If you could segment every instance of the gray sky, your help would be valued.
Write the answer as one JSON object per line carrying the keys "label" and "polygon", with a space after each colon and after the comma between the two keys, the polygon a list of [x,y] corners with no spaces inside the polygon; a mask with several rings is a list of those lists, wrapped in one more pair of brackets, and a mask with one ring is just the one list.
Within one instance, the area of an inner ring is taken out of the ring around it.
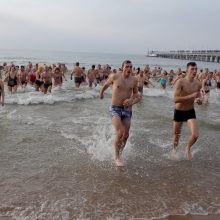
{"label": "gray sky", "polygon": [[140,53],[144,53],[148,50],[154,50],[191,49],[220,49],[220,30],[219,26],[220,16],[220,0],[0,0],[0,48],[9,49],[37,49],[92,52]]}

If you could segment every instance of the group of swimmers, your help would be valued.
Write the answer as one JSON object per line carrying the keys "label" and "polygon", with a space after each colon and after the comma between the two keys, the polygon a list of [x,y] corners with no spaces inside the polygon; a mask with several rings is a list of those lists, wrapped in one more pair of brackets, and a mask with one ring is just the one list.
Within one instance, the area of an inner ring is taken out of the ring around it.
{"label": "group of swimmers", "polygon": [[[118,167],[125,166],[122,157],[122,153],[128,139],[131,122],[132,112],[132,106],[140,101],[140,93],[137,92],[141,90],[144,83],[150,81],[140,80],[140,78],[145,78],[156,77],[160,83],[163,90],[167,87],[164,84],[168,81],[172,86],[176,83],[173,100],[175,105],[173,120],[173,152],[176,153],[181,133],[183,122],[186,122],[190,131],[190,135],[185,148],[185,157],[188,161],[192,159],[191,150],[192,146],[197,140],[199,135],[196,114],[194,108],[194,102],[201,106],[203,103],[203,95],[209,93],[211,85],[211,79],[215,80],[219,91],[220,79],[220,71],[218,72],[210,73],[207,69],[198,73],[197,64],[194,62],[189,62],[186,68],[186,72],[182,72],[180,68],[176,74],[171,70],[169,74],[165,71],[162,72],[162,68],[155,68],[151,73],[149,68],[147,66],[142,73],[139,69],[135,72],[131,61],[125,60],[122,64],[121,72],[120,70],[115,74],[111,74],[104,84],[100,91],[100,99],[103,99],[105,90],[110,86],[112,86],[112,97],[109,112],[112,120],[112,124],[115,129],[115,140],[114,144],[115,150],[115,162]],[[175,74],[178,77],[174,80]]]}
{"label": "group of swimmers", "polygon": [[[64,80],[68,81],[66,77],[67,68],[64,64],[40,65],[38,63],[34,65],[30,62],[25,67],[24,65],[18,66],[14,65],[13,63],[0,65],[0,101],[4,106],[4,84],[7,84],[8,90],[13,93],[16,93],[18,87],[25,88],[29,84],[34,87],[36,91],[40,91],[44,93],[51,93],[52,87],[61,87]],[[153,88],[155,82],[159,82],[161,89],[165,90],[168,84],[172,89],[178,80],[186,76],[186,71],[182,71],[180,67],[177,71],[171,70],[167,73],[167,71],[158,66],[152,69],[147,64],[143,69],[132,67],[131,75],[136,77],[138,81],[137,87],[141,98],[143,93],[143,88],[152,86]],[[94,87],[98,84],[102,85],[111,74],[115,74],[122,71],[122,68],[116,69],[112,69],[110,65],[93,65],[87,71],[85,67],[81,67],[79,62],[76,62],[70,76],[70,80],[74,79],[75,87],[79,88],[81,84],[87,84],[90,88]],[[216,82],[216,87],[220,92],[220,71],[214,70],[216,71],[211,72],[206,68],[197,72],[196,77],[202,84],[201,92],[203,93],[204,99],[204,103],[208,103],[209,96],[212,85],[212,81]]]}
{"label": "group of swimmers", "polygon": [[[122,158],[122,152],[126,144],[129,134],[132,111],[132,106],[141,101],[144,86],[148,87],[150,86],[154,87],[154,82],[159,82],[161,89],[165,90],[167,84],[172,87],[175,85],[174,98],[175,108],[173,122],[173,149],[176,151],[179,141],[183,122],[187,122],[191,134],[185,149],[185,155],[188,160],[192,159],[190,151],[192,146],[196,141],[198,137],[198,128],[194,106],[194,102],[200,105],[208,102],[208,98],[212,85],[212,81],[215,81],[217,90],[220,91],[220,71],[210,72],[207,68],[203,70],[198,71],[196,63],[192,62],[188,63],[185,72],[179,68],[176,72],[170,69],[169,73],[160,67],[155,67],[152,71],[147,64],[144,69],[134,68],[131,61],[126,60],[118,70],[112,69],[109,65],[99,66],[92,65],[90,69],[86,72],[85,68],[81,67],[78,61],[69,75],[71,80],[74,78],[76,88],[79,88],[82,83],[88,84],[91,87],[101,84],[100,99],[103,99],[105,90],[112,85],[112,99],[109,111],[116,134],[115,143],[115,161],[117,166],[124,166]],[[36,91],[41,91],[45,93],[51,92],[52,86],[57,87],[61,87],[63,80],[67,80],[65,74],[67,70],[65,64],[51,65],[53,66],[35,64],[34,66],[29,62],[27,66],[16,66],[13,64],[0,66],[0,104],[4,106],[4,88],[6,83],[10,92],[15,93],[18,86],[25,87],[28,83],[35,87]]]}

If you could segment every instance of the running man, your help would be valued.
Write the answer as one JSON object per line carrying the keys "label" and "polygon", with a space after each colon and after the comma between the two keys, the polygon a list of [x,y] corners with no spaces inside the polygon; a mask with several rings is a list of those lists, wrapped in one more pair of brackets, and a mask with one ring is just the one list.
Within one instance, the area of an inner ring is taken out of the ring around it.
{"label": "running man", "polygon": [[18,77],[16,69],[17,68],[13,65],[12,65],[9,71],[9,73],[8,71],[5,79],[5,81],[9,82],[8,83],[8,90],[12,93],[16,93],[18,85]]}
{"label": "running man", "polygon": [[112,84],[112,95],[111,106],[109,110],[112,121],[112,125],[114,126],[116,133],[115,144],[114,142],[115,148],[115,162],[117,166],[124,166],[122,158],[122,152],[126,144],[126,142],[129,136],[129,131],[131,122],[132,110],[132,105],[139,101],[139,97],[137,87],[138,82],[137,78],[132,76],[132,65],[131,61],[127,60],[122,63],[122,71],[115,74],[110,74],[100,91],[100,99],[103,99],[105,90]]}
{"label": "running man", "polygon": [[4,106],[4,100],[5,96],[4,89],[4,84],[2,80],[0,78],[0,105]]}
{"label": "running man", "polygon": [[72,79],[72,75],[74,75],[74,80],[76,88],[79,88],[82,82],[83,72],[82,68],[78,65],[80,65],[79,62],[76,62],[75,66],[72,71],[71,75],[71,79]]}
{"label": "running man", "polygon": [[197,99],[202,95],[200,95],[201,83],[196,79],[195,79],[197,72],[197,66],[195,62],[191,62],[187,64],[187,76],[184,78],[178,80],[176,86],[176,88],[174,94],[175,109],[174,111],[173,134],[173,147],[174,151],[176,151],[181,133],[181,129],[183,122],[187,122],[187,124],[190,130],[191,134],[185,149],[185,156],[187,160],[191,160],[192,159],[191,152],[191,148],[193,144],[197,141],[199,135],[198,130],[198,126],[196,118],[196,116],[194,108],[194,102],[195,100],[198,104],[202,104],[201,99]]}
{"label": "running man", "polygon": [[140,94],[140,98],[142,99],[143,94],[143,90],[144,84],[147,78],[144,74],[142,70],[140,73],[140,75],[139,73],[136,77],[138,81],[138,86],[137,84],[138,90],[138,91]]}
{"label": "running man", "polygon": [[91,69],[89,69],[87,74],[89,86],[91,89],[93,84],[94,84],[96,88],[97,85],[96,80],[97,69],[96,71],[95,66],[96,65],[93,65],[92,64]]}

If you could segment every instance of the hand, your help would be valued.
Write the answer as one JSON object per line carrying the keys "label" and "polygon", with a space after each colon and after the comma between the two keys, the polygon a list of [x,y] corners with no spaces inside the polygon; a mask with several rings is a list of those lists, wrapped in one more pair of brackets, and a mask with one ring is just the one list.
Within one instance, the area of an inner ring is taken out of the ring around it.
{"label": "hand", "polygon": [[128,106],[132,106],[132,100],[131,99],[127,99],[123,102],[123,106],[130,107]]}
{"label": "hand", "polygon": [[99,96],[100,99],[103,99],[104,97],[103,93],[100,93]]}
{"label": "hand", "polygon": [[195,99],[200,97],[201,95],[202,94],[198,91],[199,92],[195,92],[192,94],[192,98],[194,98]]}
{"label": "hand", "polygon": [[199,97],[196,101],[196,102],[198,105],[202,105],[203,102],[202,101]]}

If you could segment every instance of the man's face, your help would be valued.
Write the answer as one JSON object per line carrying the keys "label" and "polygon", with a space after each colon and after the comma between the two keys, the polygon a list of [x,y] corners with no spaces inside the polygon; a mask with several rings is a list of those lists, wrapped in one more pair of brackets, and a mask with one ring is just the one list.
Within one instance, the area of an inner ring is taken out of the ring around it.
{"label": "man's face", "polygon": [[189,66],[188,68],[188,72],[190,76],[194,78],[197,74],[197,66]]}
{"label": "man's face", "polygon": [[131,74],[132,72],[132,64],[130,63],[126,63],[128,64],[124,64],[123,69],[123,71],[127,76]]}

